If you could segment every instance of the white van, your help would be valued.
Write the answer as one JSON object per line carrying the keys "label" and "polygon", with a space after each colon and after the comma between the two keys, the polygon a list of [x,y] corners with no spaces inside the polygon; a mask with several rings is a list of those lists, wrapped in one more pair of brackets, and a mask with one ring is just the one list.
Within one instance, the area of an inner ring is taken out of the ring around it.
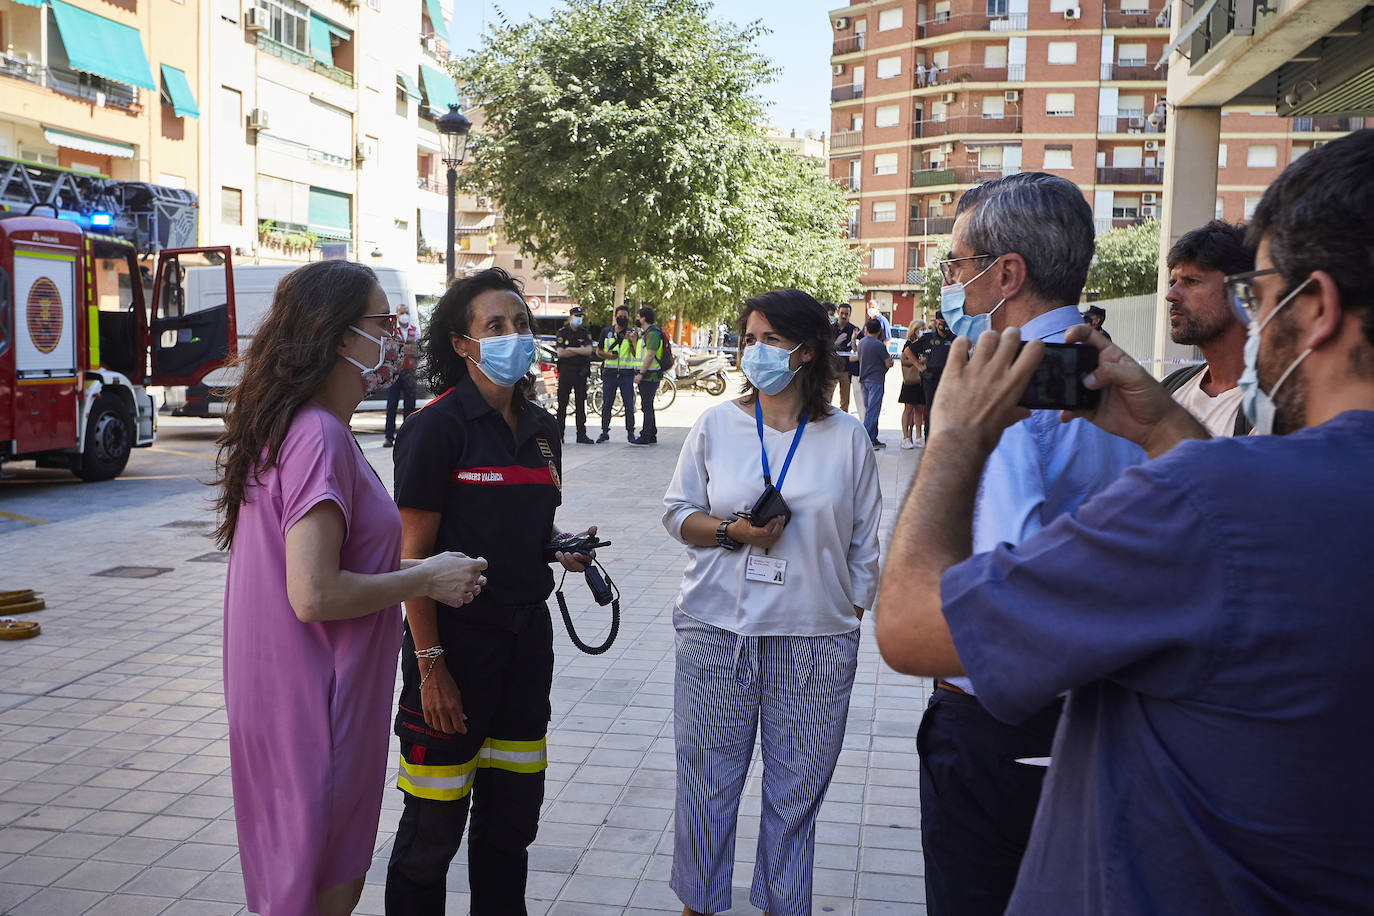
{"label": "white van", "polygon": [[[258,324],[270,308],[275,288],[281,277],[301,265],[235,265],[233,269],[238,352],[241,356],[247,352]],[[223,416],[226,410],[222,391],[237,382],[238,369],[231,367],[209,373],[201,384],[183,389],[167,389],[164,402],[174,415],[204,417]],[[223,269],[206,267],[187,270],[185,311],[189,313],[223,303],[226,298]],[[417,295],[407,274],[398,268],[374,268],[393,314],[401,303],[407,305],[414,320],[420,314],[419,306],[433,303],[433,295]],[[387,405],[384,398],[362,402],[359,410],[382,410]]]}

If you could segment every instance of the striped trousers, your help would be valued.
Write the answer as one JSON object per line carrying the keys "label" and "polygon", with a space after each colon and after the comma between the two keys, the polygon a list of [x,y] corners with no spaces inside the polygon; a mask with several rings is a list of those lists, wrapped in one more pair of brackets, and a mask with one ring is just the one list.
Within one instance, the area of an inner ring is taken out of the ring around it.
{"label": "striped trousers", "polygon": [[674,854],[670,885],[687,907],[706,914],[730,909],[736,828],[739,804],[758,732],[763,760],[761,821],[750,902],[773,916],[810,914],[816,819],[840,753],[857,663],[859,629],[833,636],[741,636],[694,619],[676,609],[675,739],[677,764]]}

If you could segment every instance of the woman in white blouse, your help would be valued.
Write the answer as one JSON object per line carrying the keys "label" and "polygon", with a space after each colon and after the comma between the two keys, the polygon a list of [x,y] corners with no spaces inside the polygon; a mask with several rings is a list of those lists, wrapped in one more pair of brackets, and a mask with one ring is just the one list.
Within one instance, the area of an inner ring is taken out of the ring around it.
{"label": "woman in white blouse", "polygon": [[[688,563],[674,612],[676,635],[675,735],[677,759],[675,842],[671,886],[685,904],[684,915],[729,910],[737,811],[758,731],[763,758],[762,815],[750,902],[772,916],[810,913],[816,818],[839,756],[856,667],[860,619],[877,592],[880,494],[871,444],[859,420],[830,408],[824,396],[832,370],[833,333],[824,308],[806,292],[781,289],[746,300],[739,321],[746,383],[743,396],[708,409],[690,431],[665,500],[664,528],[688,547]],[[747,517],[768,489],[759,516]]]}

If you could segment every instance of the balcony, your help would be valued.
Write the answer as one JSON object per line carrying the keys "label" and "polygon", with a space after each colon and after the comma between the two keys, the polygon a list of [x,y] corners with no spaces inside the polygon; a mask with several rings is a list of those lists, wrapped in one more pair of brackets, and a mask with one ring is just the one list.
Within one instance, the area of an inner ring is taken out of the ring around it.
{"label": "balcony", "polygon": [[427,176],[417,176],[417,187],[437,194],[446,195],[447,193],[446,183],[437,179],[431,178]]}
{"label": "balcony", "polygon": [[962,31],[987,31],[1000,32],[1025,30],[1027,26],[1027,14],[1021,13],[990,17],[982,13],[952,15],[940,14],[917,25],[917,38],[925,38]]}
{"label": "balcony", "polygon": [[1095,232],[1099,234],[1114,229],[1129,228],[1141,225],[1146,222],[1146,218],[1137,216],[1125,218],[1094,218]]}
{"label": "balcony", "polygon": [[925,187],[963,183],[967,183],[972,179],[966,178],[960,179],[959,172],[970,170],[966,168],[958,169],[952,167],[948,168],[913,169],[911,176],[911,187]]}
{"label": "balcony", "polygon": [[1167,63],[1156,70],[1153,64],[1142,60],[1130,60],[1113,63],[1101,63],[1100,78],[1104,80],[1146,80],[1163,81],[1167,79]]}
{"label": "balcony", "polygon": [[833,133],[830,138],[830,150],[833,152],[841,150],[856,149],[862,146],[862,130],[852,130],[848,131],[838,131]]}
{"label": "balcony", "polygon": [[850,219],[847,223],[847,238],[854,239],[859,237],[860,229],[859,221]]}
{"label": "balcony", "polygon": [[832,88],[831,99],[832,102],[840,102],[862,98],[864,93],[862,85],[846,85]]}
{"label": "balcony", "polygon": [[1157,185],[1162,185],[1163,167],[1098,167],[1096,179],[1098,184]]}
{"label": "balcony", "polygon": [[914,88],[945,87],[956,90],[962,82],[1023,82],[1025,78],[1025,64],[1018,64],[993,67],[980,63],[952,64],[946,68],[938,69],[935,80],[931,81],[928,76],[928,68],[918,68],[914,75]]}
{"label": "balcony", "polygon": [[34,61],[0,54],[0,75],[28,82],[66,96],[124,112],[130,115],[138,115],[144,109],[139,101],[137,87],[74,71],[50,67],[46,68]]}
{"label": "balcony", "polygon": [[434,33],[421,32],[419,38],[421,47],[432,56],[442,62],[446,62],[451,58],[447,42]]}
{"label": "balcony", "polygon": [[1291,130],[1296,133],[1319,132],[1347,132],[1360,129],[1364,126],[1364,119],[1360,117],[1297,117],[1292,119],[1292,125]]}
{"label": "balcony", "polygon": [[1167,5],[1164,12],[1155,13],[1150,11],[1134,10],[1111,9],[1105,10],[1103,20],[1103,27],[1108,29],[1137,27],[1144,28],[1168,28]]}
{"label": "balcony", "polygon": [[853,53],[864,50],[864,34],[857,34],[852,36],[843,38],[836,39],[833,45],[833,49],[832,54],[836,56],[846,54]]}
{"label": "balcony", "polygon": [[988,134],[1018,134],[1022,131],[1020,117],[983,118],[979,117],[960,117],[943,120],[926,120],[913,123],[913,138],[918,139],[965,133]]}
{"label": "balcony", "polygon": [[321,63],[308,54],[268,37],[265,33],[258,33],[256,45],[258,50],[272,55],[295,65],[311,70],[350,88],[354,86],[353,74],[340,68]]}
{"label": "balcony", "polygon": [[847,192],[858,192],[861,187],[861,181],[859,177],[853,175],[835,179],[836,183]]}
{"label": "balcony", "polygon": [[955,221],[955,217],[918,218],[909,218],[908,236],[947,235],[951,233]]}
{"label": "balcony", "polygon": [[1115,116],[1099,116],[1098,134],[1150,134],[1162,137],[1163,133],[1162,125],[1158,126],[1150,124],[1146,116],[1141,112]]}

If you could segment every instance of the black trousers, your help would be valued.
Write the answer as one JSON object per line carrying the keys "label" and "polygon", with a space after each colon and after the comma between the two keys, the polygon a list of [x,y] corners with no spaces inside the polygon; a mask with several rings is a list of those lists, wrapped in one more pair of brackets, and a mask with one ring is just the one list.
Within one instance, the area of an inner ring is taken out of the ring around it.
{"label": "black trousers", "polygon": [[404,398],[403,420],[416,410],[417,385],[415,371],[409,370],[400,372],[387,391],[387,408],[385,426],[385,439],[390,440],[394,439],[396,426],[395,419],[398,405]]}
{"label": "black trousers", "polygon": [[1049,757],[1063,701],[1058,701],[1015,727],[992,717],[974,697],[935,688],[921,722],[917,742],[920,765],[921,830],[925,864],[926,905],[929,916],[1002,916],[1007,906],[1029,838],[1046,768],[1016,762],[1017,758]]}
{"label": "black trousers", "polygon": [[[544,770],[531,768],[527,743],[544,741],[550,717],[550,693],[553,669],[552,622],[546,606],[533,609],[517,629],[467,625],[451,640],[445,630],[446,660],[459,688],[468,724],[468,733],[426,747],[402,737],[402,754],[408,762],[425,767],[426,774],[441,775],[448,767],[465,768],[472,774],[471,790],[450,801],[423,797],[403,788],[404,805],[388,868],[385,901],[387,916],[441,916],[445,912],[446,875],[467,828],[471,916],[524,916],[529,845],[535,840],[544,792]],[[519,753],[507,753],[508,742],[521,742]],[[406,721],[405,691],[399,721]],[[404,766],[400,775],[404,780],[410,773]]]}
{"label": "black trousers", "polygon": [[635,426],[635,389],[633,380],[634,370],[613,369],[615,370],[603,370],[603,400],[601,416],[601,431],[608,434],[610,428],[616,392],[620,392],[625,411],[624,415],[627,433],[633,437]]}
{"label": "black trousers", "polygon": [[660,384],[659,381],[642,380],[638,385],[638,389],[642,419],[640,427],[640,439],[647,441],[657,441],[657,430],[654,403],[655,397]]}
{"label": "black trousers", "polygon": [[561,431],[565,428],[568,402],[570,395],[574,395],[574,412],[577,436],[586,437],[586,405],[589,369],[570,367],[559,371],[557,395],[558,401],[557,420]]}

